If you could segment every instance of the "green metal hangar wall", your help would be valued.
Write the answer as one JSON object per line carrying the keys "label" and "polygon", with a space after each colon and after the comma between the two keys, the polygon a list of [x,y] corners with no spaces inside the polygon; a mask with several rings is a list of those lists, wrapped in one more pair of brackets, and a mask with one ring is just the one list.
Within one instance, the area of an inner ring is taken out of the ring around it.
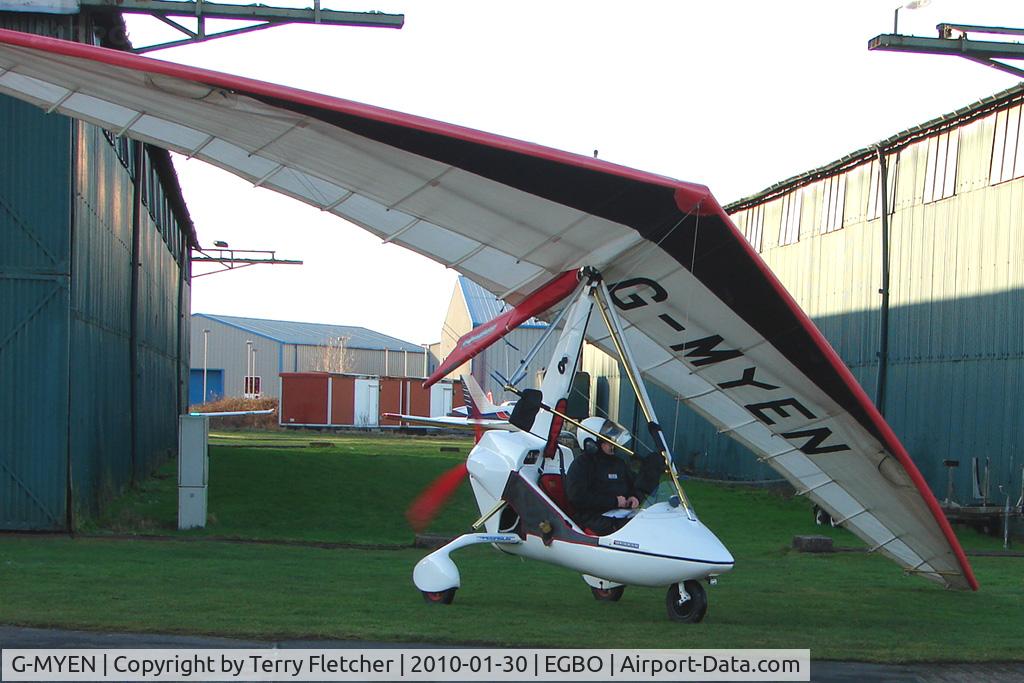
{"label": "green metal hangar wall", "polygon": [[[955,473],[955,494],[960,503],[972,502],[971,458],[991,459],[991,495],[1000,483],[1019,493],[1024,435],[1021,406],[1024,401],[1024,122],[1021,117],[1024,88],[1018,86],[854,152],[831,164],[787,180],[726,207],[739,228],[829,340],[886,417],[939,498],[946,496],[946,459],[961,461]],[[733,440],[722,438],[683,406],[678,417],[678,456],[699,471],[729,478],[774,478]],[[884,283],[883,242],[888,253],[888,286]],[[670,397],[661,397],[667,413],[673,410]]]}
{"label": "green metal hangar wall", "polygon": [[[111,132],[45,112],[0,95],[0,407],[0,530],[69,530],[131,482],[145,476],[177,450],[177,416],[184,405],[188,371],[189,254],[196,237],[167,152],[119,138]],[[125,30],[118,14],[0,12],[1,27],[116,47]]]}

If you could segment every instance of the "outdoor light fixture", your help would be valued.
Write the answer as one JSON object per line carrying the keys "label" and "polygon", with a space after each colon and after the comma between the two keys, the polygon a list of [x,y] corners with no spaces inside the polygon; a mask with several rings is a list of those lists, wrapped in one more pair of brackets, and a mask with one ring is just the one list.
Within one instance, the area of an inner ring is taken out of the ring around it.
{"label": "outdoor light fixture", "polygon": [[931,0],[911,0],[895,8],[894,13],[894,24],[893,33],[898,35],[898,14],[900,10],[904,8],[910,10],[920,9],[931,4]]}
{"label": "outdoor light fixture", "polygon": [[229,246],[227,242],[225,241],[220,240],[216,240],[215,242],[214,240],[214,246],[218,248],[228,248]]}

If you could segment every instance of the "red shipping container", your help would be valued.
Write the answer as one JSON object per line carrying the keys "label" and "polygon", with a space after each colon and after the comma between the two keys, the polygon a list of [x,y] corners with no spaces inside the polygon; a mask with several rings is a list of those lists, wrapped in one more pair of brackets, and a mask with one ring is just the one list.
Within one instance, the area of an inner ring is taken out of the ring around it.
{"label": "red shipping container", "polygon": [[281,425],[325,425],[328,421],[327,409],[328,405],[328,373],[281,373],[281,395],[279,411],[279,420]]}
{"label": "red shipping container", "polygon": [[[360,376],[320,372],[280,373],[281,383],[280,422],[283,426],[353,426],[355,422],[355,393],[356,381]],[[424,416],[430,416],[431,390],[422,386],[422,380],[418,378],[378,377],[379,387],[378,409],[381,414],[387,412]],[[452,408],[464,405],[460,381],[452,382]],[[380,426],[399,426],[397,421],[378,416]]]}

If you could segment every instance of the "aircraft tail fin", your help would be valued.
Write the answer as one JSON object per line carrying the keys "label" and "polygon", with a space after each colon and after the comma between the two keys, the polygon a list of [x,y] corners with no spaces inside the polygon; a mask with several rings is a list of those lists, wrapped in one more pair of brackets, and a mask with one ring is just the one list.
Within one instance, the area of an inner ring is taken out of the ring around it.
{"label": "aircraft tail fin", "polygon": [[465,402],[468,407],[468,418],[482,418],[487,414],[492,414],[500,410],[484,393],[479,384],[472,375],[461,375]]}

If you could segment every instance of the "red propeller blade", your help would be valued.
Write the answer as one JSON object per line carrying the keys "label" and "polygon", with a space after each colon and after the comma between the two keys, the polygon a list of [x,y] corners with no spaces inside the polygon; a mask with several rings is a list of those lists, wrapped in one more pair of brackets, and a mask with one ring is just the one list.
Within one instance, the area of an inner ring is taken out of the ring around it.
{"label": "red propeller blade", "polygon": [[455,492],[463,480],[469,473],[465,462],[460,462],[459,464],[437,477],[417,498],[406,511],[406,518],[416,532],[422,531],[433,519],[445,503]]}

